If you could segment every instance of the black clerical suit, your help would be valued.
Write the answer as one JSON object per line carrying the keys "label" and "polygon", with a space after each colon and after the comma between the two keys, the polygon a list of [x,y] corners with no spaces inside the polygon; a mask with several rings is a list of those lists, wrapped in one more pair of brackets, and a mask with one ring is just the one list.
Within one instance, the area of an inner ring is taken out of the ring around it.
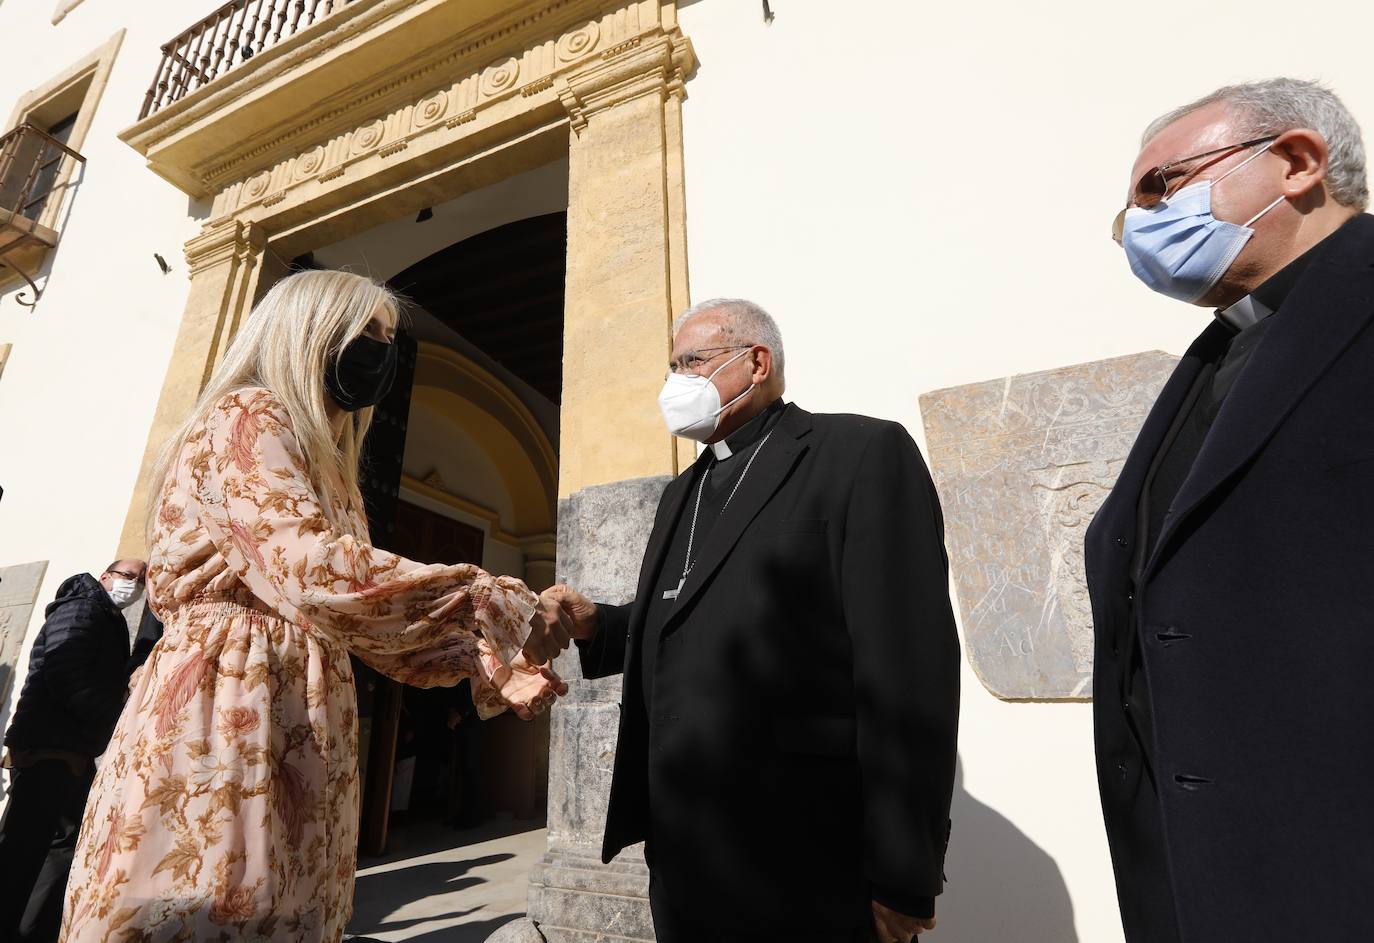
{"label": "black clerical suit", "polygon": [[662,597],[679,585],[701,477],[718,462],[712,449],[667,487],[659,506],[632,604],[599,607],[599,632],[591,643],[580,643],[584,673],[593,678],[624,671],[622,715],[603,852],[606,861],[630,844],[646,839],[660,938],[851,940],[867,922],[870,897],[913,915],[928,915],[940,890],[955,762],[960,649],[949,604],[942,520],[937,496],[918,449],[902,426],[862,416],[816,415],[779,402],[726,440],[734,455],[712,470],[702,494],[690,573],[675,600]]}
{"label": "black clerical suit", "polygon": [[1086,566],[1096,629],[1094,709],[1099,785],[1128,943],[1227,943],[1231,941],[1374,940],[1374,915],[1366,896],[1374,881],[1374,683],[1374,609],[1365,595],[1374,567],[1374,216],[1360,215],[1226,312],[1194,341],[1157,400],[1110,494],[1086,534]]}

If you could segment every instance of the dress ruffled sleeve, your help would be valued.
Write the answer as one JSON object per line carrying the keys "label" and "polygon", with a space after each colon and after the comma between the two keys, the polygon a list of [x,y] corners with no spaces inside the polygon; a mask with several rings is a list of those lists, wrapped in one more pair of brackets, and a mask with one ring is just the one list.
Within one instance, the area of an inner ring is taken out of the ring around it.
{"label": "dress ruffled sleeve", "polygon": [[519,579],[491,575],[474,565],[418,564],[334,529],[325,516],[285,408],[268,390],[250,389],[227,394],[212,407],[204,423],[188,440],[191,478],[207,531],[228,565],[257,597],[291,621],[307,623],[330,635],[383,672],[411,684],[455,683],[460,677],[480,675],[485,682],[509,666],[527,638],[537,598]]}

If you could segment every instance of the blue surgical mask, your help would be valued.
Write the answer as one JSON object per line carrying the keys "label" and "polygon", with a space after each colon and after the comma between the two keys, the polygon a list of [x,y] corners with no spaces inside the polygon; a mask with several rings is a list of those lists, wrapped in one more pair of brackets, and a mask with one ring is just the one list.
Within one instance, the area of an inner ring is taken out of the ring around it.
{"label": "blue surgical mask", "polygon": [[1189,303],[1197,302],[1221,279],[1254,233],[1250,226],[1284,200],[1282,195],[1241,226],[1215,218],[1211,210],[1212,186],[1266,152],[1262,149],[1214,181],[1201,181],[1184,187],[1151,209],[1131,208],[1126,212],[1122,241],[1132,272],[1151,289],[1174,299]]}

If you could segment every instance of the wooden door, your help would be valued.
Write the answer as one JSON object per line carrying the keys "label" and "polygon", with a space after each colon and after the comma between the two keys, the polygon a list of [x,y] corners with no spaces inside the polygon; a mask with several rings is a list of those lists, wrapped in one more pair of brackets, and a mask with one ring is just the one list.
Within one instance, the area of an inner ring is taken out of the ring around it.
{"label": "wooden door", "polygon": [[[354,661],[359,689],[360,713],[368,706],[369,739],[364,766],[360,837],[360,852],[379,856],[385,851],[402,697],[401,685]],[[484,535],[482,530],[401,500],[396,505],[394,530],[387,548],[417,562],[454,564],[463,563],[481,565]]]}

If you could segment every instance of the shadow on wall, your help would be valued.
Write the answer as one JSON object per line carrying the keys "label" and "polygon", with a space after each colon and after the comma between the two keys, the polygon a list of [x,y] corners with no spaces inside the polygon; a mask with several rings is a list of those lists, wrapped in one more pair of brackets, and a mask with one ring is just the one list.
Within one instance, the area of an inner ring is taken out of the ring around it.
{"label": "shadow on wall", "polygon": [[1077,943],[1072,904],[1065,881],[1054,859],[1030,840],[1009,819],[971,796],[964,788],[962,761],[958,762],[952,806],[953,831],[946,866],[947,886],[937,903],[938,926],[934,935],[943,943],[987,943],[991,941],[1015,941],[1019,943]]}

